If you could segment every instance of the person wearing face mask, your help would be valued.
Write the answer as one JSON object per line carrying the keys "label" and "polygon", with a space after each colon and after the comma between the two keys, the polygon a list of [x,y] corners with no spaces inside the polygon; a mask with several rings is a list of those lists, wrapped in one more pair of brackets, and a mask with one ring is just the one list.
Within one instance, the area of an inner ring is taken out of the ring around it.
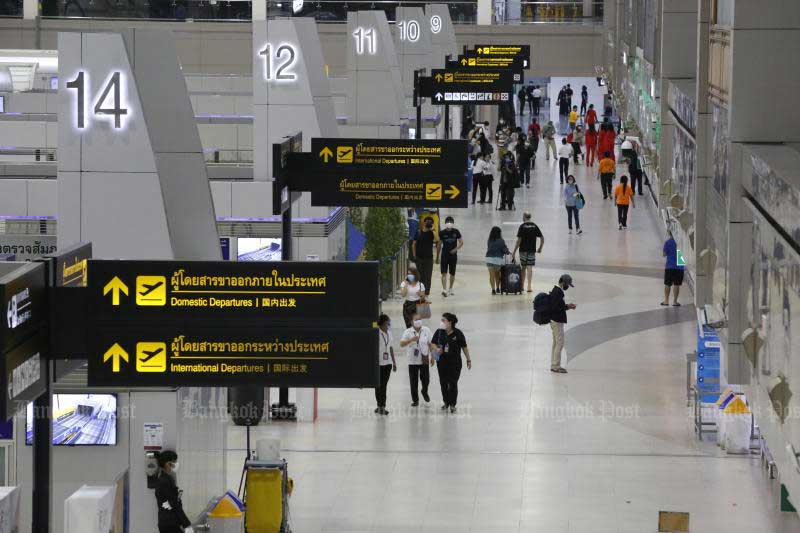
{"label": "person wearing face mask", "polygon": [[456,327],[458,320],[453,313],[443,313],[440,327],[433,336],[432,343],[435,347],[434,357],[429,364],[434,365],[434,358],[437,365],[443,400],[442,410],[450,409],[450,413],[455,413],[458,396],[458,383],[462,368],[461,352],[464,352],[468,370],[472,367],[471,358],[466,339],[462,331]]}
{"label": "person wearing face mask", "polygon": [[525,184],[526,188],[530,188],[530,179],[531,165],[532,161],[535,156],[535,152],[528,138],[523,135],[522,142],[518,143],[516,148],[517,154],[517,162],[519,170],[520,184]]}
{"label": "person wearing face mask", "polygon": [[408,269],[407,278],[401,284],[400,289],[400,293],[404,300],[402,312],[406,327],[410,327],[412,322],[412,317],[417,311],[417,304],[426,303],[426,287],[419,281],[420,277],[419,271],[416,268],[412,267]]}
{"label": "person wearing face mask", "polygon": [[181,493],[176,484],[176,476],[179,466],[177,453],[171,450],[165,450],[160,453],[157,460],[160,470],[155,489],[158,513],[158,533],[178,533],[191,532],[190,521],[183,510],[181,498]]}
{"label": "person wearing face mask", "polygon": [[579,213],[578,204],[577,204],[580,191],[573,174],[567,176],[566,184],[563,190],[563,199],[567,212],[569,234],[572,234],[573,226],[573,217],[574,219],[578,236],[583,233],[580,227]]}
{"label": "person wearing face mask", "polygon": [[552,290],[549,295],[549,312],[550,322],[553,338],[551,362],[551,372],[555,373],[566,374],[568,371],[561,366],[561,354],[564,348],[564,328],[567,321],[567,310],[574,310],[577,306],[573,303],[565,304],[565,293],[569,288],[574,287],[572,277],[568,274],[564,274],[559,278],[558,283]]}
{"label": "person wearing face mask", "polygon": [[412,404],[412,408],[419,405],[419,381],[422,385],[421,394],[426,403],[430,402],[430,397],[428,393],[428,388],[430,379],[429,362],[431,351],[432,334],[429,328],[424,325],[419,315],[415,314],[412,318],[412,326],[404,332],[400,342],[400,346],[406,348]]}
{"label": "person wearing face mask", "polygon": [[422,228],[416,235],[412,245],[412,250],[415,264],[420,274],[419,280],[425,288],[430,287],[434,261],[433,250],[436,241],[433,219],[429,217],[424,220]]}
{"label": "person wearing face mask", "polygon": [[387,387],[392,372],[396,372],[397,368],[393,346],[393,338],[391,332],[391,323],[389,318],[386,314],[381,314],[378,319],[379,335],[379,361],[380,377],[379,385],[375,390],[375,394],[377,406],[374,412],[377,414],[387,415],[386,404]]}

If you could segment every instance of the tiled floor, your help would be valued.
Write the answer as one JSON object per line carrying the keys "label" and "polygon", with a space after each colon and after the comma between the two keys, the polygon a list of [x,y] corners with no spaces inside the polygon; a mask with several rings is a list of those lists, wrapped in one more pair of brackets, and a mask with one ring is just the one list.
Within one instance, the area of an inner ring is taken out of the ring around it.
{"label": "tiled floor", "polygon": [[[319,422],[255,427],[252,437],[280,435],[296,486],[291,504],[294,532],[436,532],[655,533],[659,509],[690,512],[693,533],[800,532],[797,516],[782,516],[758,458],[725,457],[713,444],[700,444],[693,434],[691,413],[685,406],[685,353],[693,348],[695,330],[690,320],[637,332],[635,320],[619,322],[624,334],[602,338],[570,360],[568,376],[549,373],[550,330],[532,324],[530,296],[491,296],[482,259],[490,226],[500,224],[510,247],[524,209],[531,209],[547,240],[535,275],[535,290],[549,290],[562,271],[572,272],[576,286],[567,296],[579,305],[571,314],[569,327],[605,318],[659,309],[662,290],[660,278],[662,233],[652,201],[643,197],[632,212],[628,231],[618,231],[612,202],[603,202],[594,170],[580,165],[574,172],[588,201],[583,213],[584,235],[568,235],[555,162],[545,162],[541,151],[532,188],[517,191],[517,212],[497,212],[487,205],[452,212],[466,240],[454,296],[444,299],[434,291],[434,313],[456,312],[474,357],[474,369],[462,372],[458,415],[441,415],[437,376],[432,375],[432,404],[411,408],[404,358],[389,384],[389,417],[373,415],[374,397],[371,390],[321,390]],[[229,486],[237,487],[244,447],[244,430],[231,427],[228,438]],[[394,319],[396,339],[402,323],[399,300],[383,307]]]}

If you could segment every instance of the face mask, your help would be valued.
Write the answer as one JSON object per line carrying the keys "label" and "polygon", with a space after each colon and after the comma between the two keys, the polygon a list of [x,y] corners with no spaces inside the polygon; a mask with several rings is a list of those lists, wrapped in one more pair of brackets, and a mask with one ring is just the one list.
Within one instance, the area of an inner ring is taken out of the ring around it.
{"label": "face mask", "polygon": [[525,142],[525,146],[528,147],[530,146],[530,143],[529,142]]}
{"label": "face mask", "polygon": [[446,223],[446,225],[445,225],[447,229],[451,229],[453,226],[453,224],[451,223]]}
{"label": "face mask", "polygon": [[407,277],[407,280],[410,282],[414,282],[415,280],[415,276],[413,274],[409,274]]}
{"label": "face mask", "polygon": [[569,285],[566,285],[562,286],[562,288],[565,292],[569,290]]}
{"label": "face mask", "polygon": [[179,468],[179,462],[176,462],[172,463],[172,472],[178,472]]}
{"label": "face mask", "polygon": [[440,323],[440,328],[444,330],[448,329],[447,328],[447,324],[443,319]]}
{"label": "face mask", "polygon": [[420,320],[417,320],[413,321],[413,326],[416,328],[420,328],[422,325],[422,321]]}
{"label": "face mask", "polygon": [[504,120],[500,120],[500,123],[501,125],[505,123],[505,121]]}
{"label": "face mask", "polygon": [[429,229],[429,230],[433,228],[433,224],[431,223],[427,224],[426,223],[426,228]]}

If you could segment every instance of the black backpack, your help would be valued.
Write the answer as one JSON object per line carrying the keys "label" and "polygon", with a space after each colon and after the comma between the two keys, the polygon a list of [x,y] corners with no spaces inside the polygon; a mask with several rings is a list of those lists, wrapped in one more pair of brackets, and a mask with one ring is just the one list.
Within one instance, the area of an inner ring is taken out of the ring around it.
{"label": "black backpack", "polygon": [[539,325],[546,325],[551,322],[550,315],[550,294],[543,292],[536,295],[533,301],[533,321]]}

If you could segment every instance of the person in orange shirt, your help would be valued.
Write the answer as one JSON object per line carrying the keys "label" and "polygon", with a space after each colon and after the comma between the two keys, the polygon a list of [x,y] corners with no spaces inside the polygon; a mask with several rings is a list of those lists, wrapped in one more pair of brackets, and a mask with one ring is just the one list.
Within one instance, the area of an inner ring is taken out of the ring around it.
{"label": "person in orange shirt", "polygon": [[612,186],[616,165],[614,161],[610,156],[610,152],[606,151],[599,163],[599,173],[598,178],[601,182],[602,191],[604,196],[604,200],[612,196]]}
{"label": "person in orange shirt", "polygon": [[619,183],[614,191],[614,196],[618,211],[619,231],[627,227],[627,219],[629,206],[635,208],[635,203],[633,194],[633,190],[628,184],[628,176],[622,176]]}
{"label": "person in orange shirt", "polygon": [[585,142],[586,152],[585,157],[587,166],[593,166],[594,160],[598,156],[597,149],[598,135],[594,124],[589,124],[585,136]]}

